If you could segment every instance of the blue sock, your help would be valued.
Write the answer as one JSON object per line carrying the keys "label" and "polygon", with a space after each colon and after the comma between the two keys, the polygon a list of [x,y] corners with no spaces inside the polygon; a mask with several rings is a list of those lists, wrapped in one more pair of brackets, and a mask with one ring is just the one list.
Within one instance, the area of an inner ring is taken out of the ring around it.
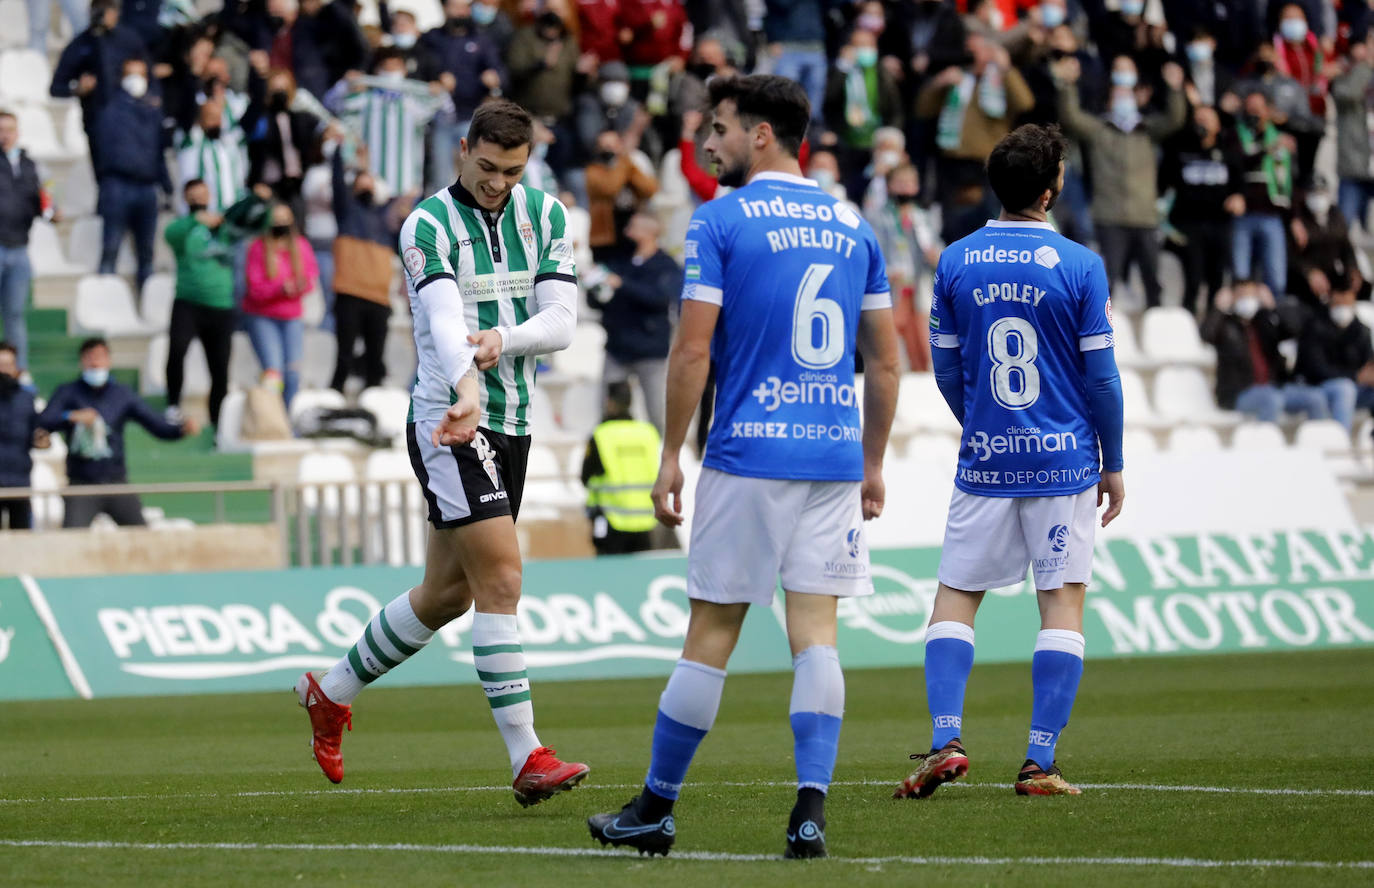
{"label": "blue sock", "polygon": [[966,686],[974,659],[974,629],[970,626],[956,621],[943,621],[930,625],[927,631],[924,664],[928,706],[933,726],[931,750],[937,750],[961,735],[963,706]]}
{"label": "blue sock", "polygon": [[1055,762],[1055,747],[1061,731],[1068,723],[1083,670],[1084,637],[1080,633],[1067,630],[1042,630],[1038,635],[1032,662],[1033,706],[1026,758],[1047,771]]}
{"label": "blue sock", "polygon": [[653,735],[651,762],[645,782],[647,788],[656,795],[669,800],[676,800],[697,747],[713,725],[718,710],[726,672],[688,660],[679,660],[660,699],[660,705]]}
{"label": "blue sock", "polygon": [[790,721],[794,736],[794,757],[799,790],[813,789],[825,794],[831,781],[836,759],[844,705],[844,680],[836,649],[832,646],[815,645],[804,650],[794,657],[794,682],[790,706]]}

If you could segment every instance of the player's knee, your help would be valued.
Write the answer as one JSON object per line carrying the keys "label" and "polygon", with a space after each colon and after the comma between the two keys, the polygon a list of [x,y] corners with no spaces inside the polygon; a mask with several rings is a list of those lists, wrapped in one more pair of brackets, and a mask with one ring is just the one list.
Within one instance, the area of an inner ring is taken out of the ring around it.
{"label": "player's knee", "polygon": [[514,607],[520,598],[522,581],[522,571],[520,565],[516,564],[502,565],[490,568],[480,578],[472,577],[476,597],[487,607],[498,606]]}

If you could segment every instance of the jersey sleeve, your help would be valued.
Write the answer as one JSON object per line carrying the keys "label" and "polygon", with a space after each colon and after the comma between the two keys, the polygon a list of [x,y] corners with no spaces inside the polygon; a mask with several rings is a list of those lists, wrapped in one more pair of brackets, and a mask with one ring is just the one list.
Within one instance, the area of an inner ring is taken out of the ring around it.
{"label": "jersey sleeve", "polygon": [[689,225],[684,247],[684,281],[682,299],[705,302],[719,306],[723,304],[722,247],[717,226],[706,204],[695,211]]}
{"label": "jersey sleeve", "polygon": [[885,260],[875,233],[869,227],[866,239],[869,245],[869,262],[861,310],[867,311],[893,307],[889,281],[886,274]]}
{"label": "jersey sleeve", "polygon": [[549,201],[549,208],[544,220],[543,245],[536,273],[535,284],[550,280],[576,284],[577,280],[574,256],[574,246],[567,230],[567,213],[561,202],[551,196],[545,196],[545,200]]}
{"label": "jersey sleeve", "polygon": [[417,292],[428,284],[441,279],[456,280],[449,258],[451,245],[447,231],[426,209],[418,208],[408,217],[400,232],[399,245],[404,268],[412,285]]}
{"label": "jersey sleeve", "polygon": [[1085,352],[1114,347],[1114,339],[1110,290],[1103,261],[1094,255],[1086,264],[1080,304],[1080,314],[1078,324],[1079,350]]}
{"label": "jersey sleeve", "polygon": [[935,272],[931,305],[929,316],[930,343],[934,348],[957,349],[960,345],[952,303],[947,287],[949,277],[945,260],[945,254],[942,253]]}

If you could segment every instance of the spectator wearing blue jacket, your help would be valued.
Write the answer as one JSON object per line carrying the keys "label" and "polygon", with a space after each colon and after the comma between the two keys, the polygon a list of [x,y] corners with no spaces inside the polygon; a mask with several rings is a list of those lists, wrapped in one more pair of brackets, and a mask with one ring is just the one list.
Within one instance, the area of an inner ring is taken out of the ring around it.
{"label": "spectator wearing blue jacket", "polygon": [[120,23],[119,0],[92,0],[90,15],[90,26],[75,37],[63,51],[54,71],[49,93],[56,98],[79,97],[93,165],[98,165],[102,145],[97,137],[96,128],[101,110],[119,92],[124,62],[130,58],[147,59],[146,46],[136,31]]}
{"label": "spectator wearing blue jacket", "polygon": [[[0,488],[29,487],[32,463],[30,447],[48,447],[47,433],[39,429],[33,393],[20,386],[16,348],[0,340]],[[0,495],[0,530],[8,525],[9,529],[27,529],[31,527],[31,511],[29,498],[7,498]]]}
{"label": "spectator wearing blue jacket", "polygon": [[119,90],[101,110],[95,131],[102,148],[95,169],[99,190],[97,210],[103,221],[102,248],[99,270],[102,274],[115,274],[118,251],[126,232],[133,234],[137,263],[137,283],[140,293],[144,282],[151,274],[158,209],[157,190],[160,186],[166,195],[172,190],[162,145],[162,114],[156,100],[148,98],[147,64],[139,57],[125,60]]}
{"label": "spectator wearing blue jacket", "polygon": [[[79,353],[81,373],[77,380],[57,387],[37,423],[41,428],[62,433],[67,441],[68,452],[66,465],[69,485],[106,485],[127,483],[123,426],[132,419],[157,438],[172,440],[197,434],[200,426],[189,417],[179,425],[170,423],[139,398],[133,390],[110,377],[111,358],[107,342],[99,337],[83,341]],[[145,525],[140,498],[134,494],[116,495],[66,495],[63,527],[88,527],[97,513],[105,512],[119,525]]]}
{"label": "spectator wearing blue jacket", "polygon": [[431,191],[451,184],[455,178],[453,153],[466,134],[476,108],[489,96],[502,95],[508,88],[506,69],[496,43],[473,22],[470,0],[446,0],[444,7],[447,18],[444,26],[425,32],[418,44],[430,69],[423,72],[421,79],[439,82],[450,92],[454,109],[451,115],[444,114],[434,119],[429,174]]}

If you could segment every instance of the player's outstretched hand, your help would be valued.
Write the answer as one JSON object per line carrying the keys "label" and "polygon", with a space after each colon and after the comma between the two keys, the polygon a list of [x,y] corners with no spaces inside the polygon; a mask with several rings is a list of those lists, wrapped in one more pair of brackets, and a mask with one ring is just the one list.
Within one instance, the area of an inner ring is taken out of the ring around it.
{"label": "player's outstretched hand", "polygon": [[1101,508],[1105,496],[1107,504],[1107,509],[1102,518],[1101,524],[1104,528],[1121,513],[1125,496],[1122,472],[1103,472],[1098,487],[1098,497],[1097,504]]}
{"label": "player's outstretched hand", "polygon": [[478,370],[485,371],[496,365],[502,351],[502,341],[501,334],[494,328],[477,332],[468,336],[468,343],[477,346],[473,361]]}
{"label": "player's outstretched hand", "polygon": [[456,403],[450,406],[432,434],[432,443],[437,447],[443,447],[466,444],[472,441],[475,435],[480,415],[478,401],[465,396],[460,396]]}
{"label": "player's outstretched hand", "polygon": [[684,484],[684,478],[677,458],[665,456],[661,464],[660,471],[652,491],[652,496],[657,520],[666,527],[674,528],[682,524],[682,492]]}
{"label": "player's outstretched hand", "polygon": [[881,515],[885,501],[885,485],[880,473],[866,474],[861,486],[861,492],[862,512],[864,520],[871,520]]}

